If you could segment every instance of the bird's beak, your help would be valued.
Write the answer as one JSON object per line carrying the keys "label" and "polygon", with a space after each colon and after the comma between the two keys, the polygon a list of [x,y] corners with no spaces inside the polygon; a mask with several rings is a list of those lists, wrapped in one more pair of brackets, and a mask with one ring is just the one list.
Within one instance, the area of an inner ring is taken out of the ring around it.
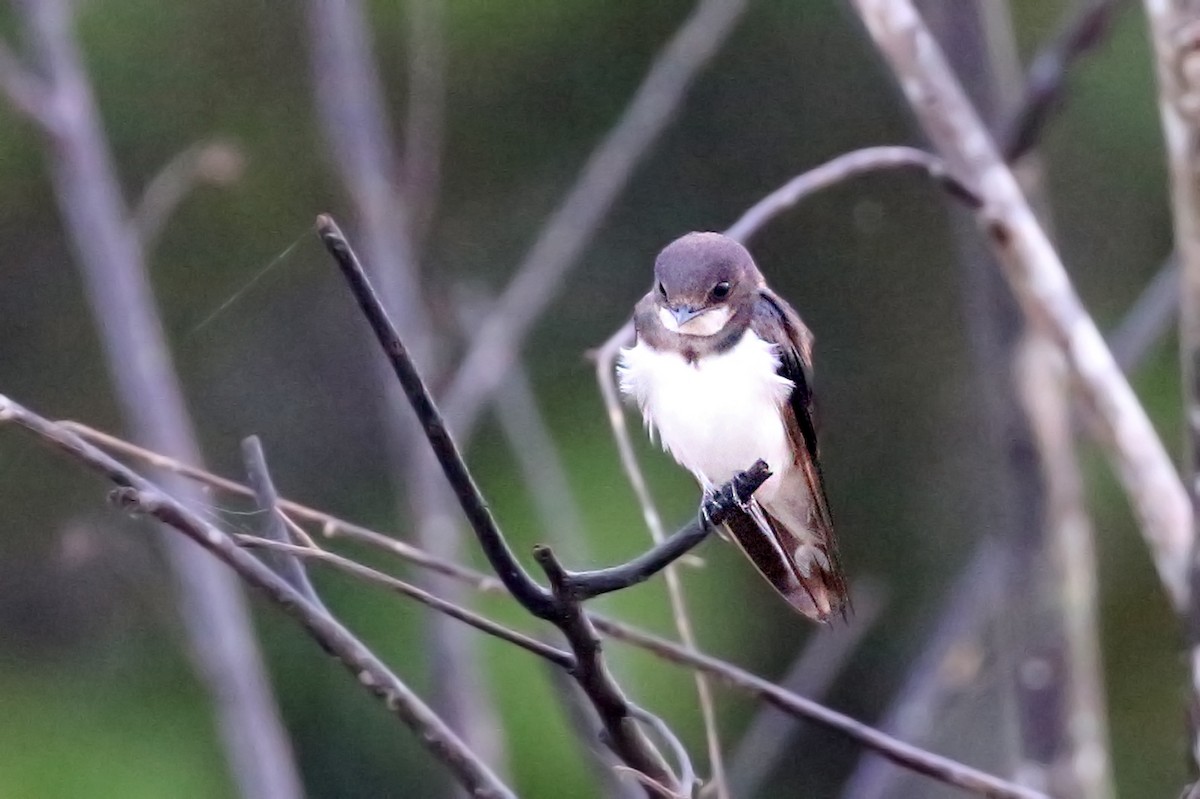
{"label": "bird's beak", "polygon": [[670,307],[670,312],[675,319],[678,326],[682,327],[687,322],[703,313],[705,309],[695,309],[688,305],[683,305],[678,307]]}

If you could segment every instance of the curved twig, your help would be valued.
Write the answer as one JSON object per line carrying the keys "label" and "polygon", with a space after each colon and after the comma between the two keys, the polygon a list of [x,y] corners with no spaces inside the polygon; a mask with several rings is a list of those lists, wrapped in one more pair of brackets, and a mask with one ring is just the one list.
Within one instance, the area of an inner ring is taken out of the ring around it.
{"label": "curved twig", "polygon": [[942,159],[931,153],[909,146],[879,146],[852,151],[838,156],[797,176],[766,196],[749,209],[725,231],[725,235],[743,242],[749,239],[774,218],[815,193],[859,176],[875,172],[912,169],[924,172],[953,198],[973,210],[978,210],[983,204],[975,190],[951,173]]}

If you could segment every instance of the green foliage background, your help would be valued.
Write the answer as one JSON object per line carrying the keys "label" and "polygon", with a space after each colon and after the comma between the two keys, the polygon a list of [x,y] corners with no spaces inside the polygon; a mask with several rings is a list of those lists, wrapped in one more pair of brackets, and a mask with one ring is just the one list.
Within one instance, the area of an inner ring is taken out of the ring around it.
{"label": "green foliage background", "polygon": [[[285,494],[403,535],[378,438],[370,341],[310,229],[315,213],[347,208],[315,124],[302,4],[222,1],[95,0],[83,4],[79,29],[126,192],[131,198],[180,149],[215,135],[235,141],[249,160],[244,178],[230,189],[198,191],[173,219],[153,259],[153,281],[211,466],[236,475],[239,438],[260,433]],[[982,474],[988,459],[962,317],[962,290],[942,199],[918,177],[873,176],[826,193],[774,224],[753,246],[764,272],[816,330],[826,469],[849,570],[885,586],[886,614],[829,698],[832,705],[869,721],[886,707],[957,568],[990,525]],[[189,671],[159,558],[143,544],[157,533],[123,522],[102,503],[104,489],[11,433],[0,436],[0,797],[222,797],[231,793],[202,693]],[[562,446],[596,559],[611,563],[644,545],[640,516],[623,479],[584,353],[617,327],[647,284],[652,254],[686,229],[719,229],[784,179],[839,152],[874,143],[920,142],[869,46],[838,3],[760,0],[693,91],[680,117],[643,165],[525,350],[545,411]],[[498,290],[599,137],[613,123],[654,53],[688,11],[689,3],[448,0],[446,25],[449,62],[445,180],[424,270],[436,294],[464,282]],[[1136,7],[1123,14],[1109,46],[1079,67],[1067,107],[1048,132],[1044,148],[1061,250],[1083,297],[1103,327],[1115,323],[1171,247],[1163,162],[1144,23]],[[44,413],[121,429],[99,350],[46,179],[40,136],[0,103],[0,390]],[[1116,770],[1123,797],[1171,796],[1185,780],[1180,639],[1113,477],[1091,448],[1084,448],[1102,561],[1104,643]],[[413,740],[291,625],[261,603],[256,616],[311,797],[437,795],[444,776]],[[729,547],[707,545],[707,567],[685,576],[705,648],[776,676],[812,631],[777,602]],[[481,647],[509,736],[512,772],[522,796],[590,796],[595,791],[540,670],[527,656],[486,640]],[[428,690],[420,610],[319,572],[319,588],[407,679]],[[487,426],[469,455],[500,518],[522,551],[555,533],[539,529],[499,431]],[[695,753],[703,748],[691,681],[675,670],[614,646],[620,676],[633,693],[672,721]],[[858,752],[820,731],[807,731],[768,795],[832,795]],[[397,128],[405,99],[403,3],[373,2],[374,38]],[[1169,443],[1179,440],[1179,384],[1173,350],[1163,347],[1139,374],[1136,386]],[[689,519],[697,497],[689,478],[646,444],[641,449],[669,521]],[[655,583],[602,602],[606,609],[660,630],[670,629],[662,585]],[[1026,0],[1014,4],[1025,53],[1053,31],[1063,3]],[[754,710],[738,696],[721,692],[722,725],[732,741]],[[277,258],[278,264],[210,322],[206,318]],[[520,615],[498,604],[494,612],[520,624]],[[980,683],[1000,679],[986,665]],[[17,35],[9,14],[0,30]]]}

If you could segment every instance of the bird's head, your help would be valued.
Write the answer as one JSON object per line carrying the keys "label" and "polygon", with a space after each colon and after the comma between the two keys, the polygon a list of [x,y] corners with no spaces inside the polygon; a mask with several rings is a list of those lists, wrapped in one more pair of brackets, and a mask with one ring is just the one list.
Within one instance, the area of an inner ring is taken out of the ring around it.
{"label": "bird's head", "polygon": [[719,233],[707,232],[693,232],[680,237],[662,250],[656,259],[654,292],[660,321],[668,330],[686,335],[709,336],[720,332],[740,308],[750,305],[763,279],[748,251],[736,241]]}

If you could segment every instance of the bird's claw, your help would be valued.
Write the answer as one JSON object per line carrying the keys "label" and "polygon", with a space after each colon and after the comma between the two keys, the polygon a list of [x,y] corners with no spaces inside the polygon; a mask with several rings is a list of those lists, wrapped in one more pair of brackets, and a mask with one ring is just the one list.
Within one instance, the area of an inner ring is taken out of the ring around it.
{"label": "bird's claw", "polygon": [[709,530],[716,529],[716,525],[713,520],[709,511],[709,504],[714,501],[717,493],[713,490],[705,487],[698,512],[699,522],[702,528]]}

